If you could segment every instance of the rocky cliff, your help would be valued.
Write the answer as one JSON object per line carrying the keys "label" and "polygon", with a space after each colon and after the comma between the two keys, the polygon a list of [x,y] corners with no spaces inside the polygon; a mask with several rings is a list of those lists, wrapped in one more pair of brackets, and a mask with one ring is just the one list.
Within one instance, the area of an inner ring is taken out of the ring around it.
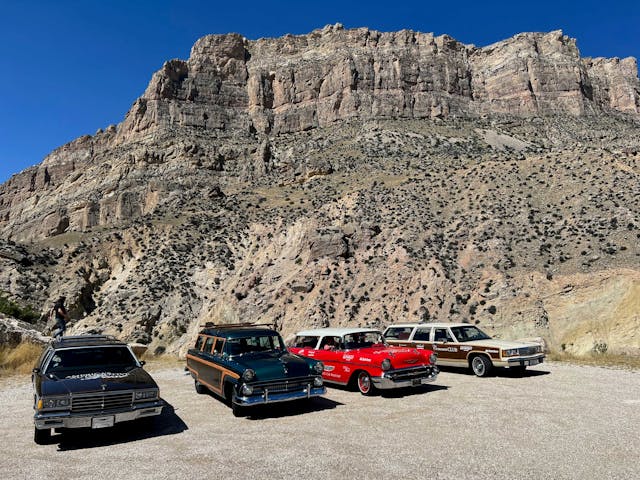
{"label": "rocky cliff", "polygon": [[381,33],[366,29],[346,30],[337,25],[300,36],[249,41],[236,34],[207,36],[195,43],[189,59],[166,62],[120,124],[79,139],[52,152],[43,162],[0,185],[0,290],[15,300],[43,308],[61,292],[69,296],[77,331],[103,331],[151,345],[156,351],[184,349],[202,321],[275,321],[286,335],[306,325],[381,325],[404,320],[467,320],[503,335],[542,336],[553,346],[584,354],[605,343],[610,351],[640,353],[638,299],[640,246],[638,201],[640,84],[635,59],[581,59],[575,41],[558,32],[526,34],[480,49],[447,37],[408,31]]}

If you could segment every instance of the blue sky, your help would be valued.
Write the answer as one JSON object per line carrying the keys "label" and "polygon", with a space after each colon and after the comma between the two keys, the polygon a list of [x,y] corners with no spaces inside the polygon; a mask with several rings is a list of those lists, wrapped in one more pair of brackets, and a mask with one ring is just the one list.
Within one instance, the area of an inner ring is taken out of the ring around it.
{"label": "blue sky", "polygon": [[370,1],[356,2],[327,0],[315,2],[293,1],[172,1],[168,0],[40,1],[0,0],[0,183],[27,167],[39,163],[52,150],[80,136],[120,122],[131,105],[144,91],[153,73],[169,58],[187,58],[194,42],[205,34],[237,32],[250,39],[305,33],[328,24],[341,23],[347,28],[366,27],[382,31],[393,31],[405,28],[423,32],[446,33],[463,42],[484,46],[525,31],[549,31],[559,29],[576,38],[582,56],[640,57],[640,1],[592,1],[570,2],[539,0],[534,2],[457,0],[455,11],[448,7],[449,2],[413,1]]}

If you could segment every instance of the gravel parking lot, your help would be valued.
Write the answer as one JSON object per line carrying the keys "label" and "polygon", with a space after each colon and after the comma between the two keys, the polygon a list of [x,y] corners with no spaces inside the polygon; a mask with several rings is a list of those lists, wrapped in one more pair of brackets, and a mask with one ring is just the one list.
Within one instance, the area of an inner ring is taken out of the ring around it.
{"label": "gravel parking lot", "polygon": [[329,388],[326,397],[299,403],[257,408],[248,418],[234,418],[229,407],[210,395],[196,395],[191,378],[179,367],[158,367],[151,370],[161,388],[162,396],[169,404],[162,416],[147,424],[124,424],[108,430],[80,431],[53,436],[50,445],[38,446],[33,443],[31,388],[28,377],[0,379],[0,407],[5,423],[1,431],[0,473],[6,479],[77,479],[156,478],[185,479],[219,478],[232,479],[260,478],[385,479],[390,478],[473,479],[628,479],[639,478],[640,440],[640,371],[547,363],[531,369],[523,378],[504,372],[483,380],[455,369],[443,371],[435,384],[368,398],[344,389]]}

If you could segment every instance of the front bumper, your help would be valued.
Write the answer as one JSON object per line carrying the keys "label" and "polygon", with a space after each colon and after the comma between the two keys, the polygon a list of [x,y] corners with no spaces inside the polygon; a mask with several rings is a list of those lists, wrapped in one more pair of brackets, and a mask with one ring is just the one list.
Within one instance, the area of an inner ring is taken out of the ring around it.
{"label": "front bumper", "polygon": [[380,377],[372,377],[372,381],[375,387],[379,389],[391,389],[422,385],[430,383],[436,380],[439,370],[436,366],[427,366],[423,367],[391,370],[383,373]]}
{"label": "front bumper", "polygon": [[496,366],[513,367],[520,367],[533,366],[538,364],[543,363],[545,356],[544,352],[539,354],[523,357],[522,356],[516,357],[505,357],[502,361],[498,362],[494,362]]}
{"label": "front bumper", "polygon": [[270,393],[268,387],[263,389],[262,393],[248,396],[236,396],[234,399],[234,403],[243,406],[248,406],[271,403],[283,402],[320,396],[326,394],[326,388],[323,386],[319,387],[315,387],[311,384],[307,384],[302,390],[287,392]]}
{"label": "front bumper", "polygon": [[131,409],[114,411],[73,413],[68,411],[62,412],[37,412],[34,416],[34,421],[36,429],[63,428],[90,428],[94,427],[94,419],[107,419],[107,417],[113,417],[113,424],[154,416],[160,415],[165,402],[161,400],[150,402],[142,402],[136,405]]}

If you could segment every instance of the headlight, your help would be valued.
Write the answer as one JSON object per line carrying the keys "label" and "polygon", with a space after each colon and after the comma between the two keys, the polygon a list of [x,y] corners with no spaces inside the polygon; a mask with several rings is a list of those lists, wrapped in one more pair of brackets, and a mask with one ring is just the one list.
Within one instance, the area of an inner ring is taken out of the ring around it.
{"label": "headlight", "polygon": [[315,373],[320,374],[324,371],[324,364],[321,362],[316,362],[313,366],[312,368]]}
{"label": "headlight", "polygon": [[433,365],[435,365],[437,362],[438,355],[435,353],[431,353],[429,359],[430,363]]}
{"label": "headlight", "polygon": [[38,402],[38,410],[45,410],[66,409],[70,408],[71,402],[70,397],[66,396],[64,397],[47,397],[41,398]]}
{"label": "headlight", "polygon": [[243,396],[248,396],[253,394],[253,387],[249,385],[245,384],[244,383],[241,389],[241,392]]}
{"label": "headlight", "polygon": [[314,386],[316,387],[320,387],[323,385],[323,381],[322,377],[315,377],[314,380]]}
{"label": "headlight", "polygon": [[251,369],[248,369],[244,371],[242,375],[242,379],[247,382],[248,382],[252,381],[255,377],[255,371]]}
{"label": "headlight", "polygon": [[381,367],[383,371],[389,371],[387,370],[391,369],[391,361],[387,358],[388,359],[384,359],[381,364]]}
{"label": "headlight", "polygon": [[516,347],[515,349],[511,349],[503,350],[503,356],[507,357],[510,356],[517,356],[518,354],[518,350]]}
{"label": "headlight", "polygon": [[135,391],[134,396],[134,400],[137,401],[148,400],[153,399],[157,399],[159,395],[159,391],[156,389],[152,389],[154,390],[143,390]]}

